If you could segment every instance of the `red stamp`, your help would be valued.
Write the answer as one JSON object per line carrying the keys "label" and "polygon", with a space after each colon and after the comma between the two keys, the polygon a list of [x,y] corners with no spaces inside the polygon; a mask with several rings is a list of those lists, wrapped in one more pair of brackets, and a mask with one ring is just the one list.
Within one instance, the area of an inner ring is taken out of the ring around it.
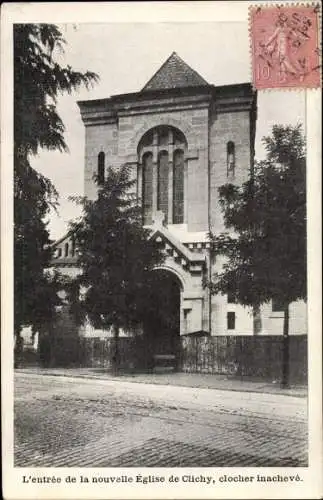
{"label": "red stamp", "polygon": [[318,7],[306,5],[252,7],[250,12],[251,28],[253,82],[255,89],[278,88],[314,88],[320,86],[320,58],[318,16]]}

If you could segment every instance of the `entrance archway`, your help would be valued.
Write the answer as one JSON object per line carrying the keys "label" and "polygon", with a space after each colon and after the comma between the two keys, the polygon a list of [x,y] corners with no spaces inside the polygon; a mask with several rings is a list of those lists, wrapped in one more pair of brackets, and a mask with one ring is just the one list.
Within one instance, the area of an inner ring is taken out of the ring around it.
{"label": "entrance archway", "polygon": [[144,326],[145,339],[147,350],[147,361],[150,368],[159,365],[167,366],[171,365],[177,368],[179,359],[180,347],[180,307],[181,283],[175,274],[166,270],[160,269],[154,271],[154,285],[151,300],[151,307],[147,314],[146,320]]}

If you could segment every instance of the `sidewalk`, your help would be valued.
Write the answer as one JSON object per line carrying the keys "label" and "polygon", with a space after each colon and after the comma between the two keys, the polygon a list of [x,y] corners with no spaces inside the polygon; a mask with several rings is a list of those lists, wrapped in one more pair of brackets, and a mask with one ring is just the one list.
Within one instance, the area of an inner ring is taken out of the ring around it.
{"label": "sidewalk", "polygon": [[218,390],[239,391],[277,394],[298,397],[307,397],[307,386],[291,386],[290,388],[282,389],[279,383],[273,383],[262,381],[254,381],[220,375],[189,373],[137,373],[132,374],[126,373],[122,373],[115,375],[102,368],[49,368],[27,367],[14,370],[16,373],[20,373],[55,376],[107,380],[114,380],[117,382],[130,382],[188,387],[213,389]]}

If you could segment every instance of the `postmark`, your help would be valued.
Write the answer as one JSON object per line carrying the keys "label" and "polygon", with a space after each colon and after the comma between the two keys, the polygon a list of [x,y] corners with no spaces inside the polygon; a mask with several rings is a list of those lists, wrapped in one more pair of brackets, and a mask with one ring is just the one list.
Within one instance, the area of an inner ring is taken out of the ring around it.
{"label": "postmark", "polygon": [[316,88],[320,86],[320,53],[318,29],[319,21],[319,7],[314,5],[279,5],[274,6],[257,6],[250,8],[250,29],[253,84],[256,89],[293,88]]}

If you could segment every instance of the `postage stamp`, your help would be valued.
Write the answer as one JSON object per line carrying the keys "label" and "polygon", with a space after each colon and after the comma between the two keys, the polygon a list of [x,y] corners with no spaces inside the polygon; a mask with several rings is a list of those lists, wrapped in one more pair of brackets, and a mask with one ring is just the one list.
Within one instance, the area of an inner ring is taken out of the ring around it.
{"label": "postage stamp", "polygon": [[252,59],[253,84],[256,89],[285,88],[316,88],[320,86],[320,51],[318,30],[319,20],[318,15],[320,7],[313,5],[290,5],[280,6],[269,6],[251,7],[250,12],[250,28]]}
{"label": "postage stamp", "polygon": [[[202,2],[140,2],[72,2],[3,2],[0,23],[1,164],[0,174],[1,286],[2,451],[4,499],[11,500],[122,500],[299,499],[322,498],[322,386],[320,275],[320,210],[322,157],[318,47],[320,15],[306,0],[275,0],[284,4],[279,10],[271,0],[221,1]],[[254,82],[251,76],[250,32],[254,49]]]}

